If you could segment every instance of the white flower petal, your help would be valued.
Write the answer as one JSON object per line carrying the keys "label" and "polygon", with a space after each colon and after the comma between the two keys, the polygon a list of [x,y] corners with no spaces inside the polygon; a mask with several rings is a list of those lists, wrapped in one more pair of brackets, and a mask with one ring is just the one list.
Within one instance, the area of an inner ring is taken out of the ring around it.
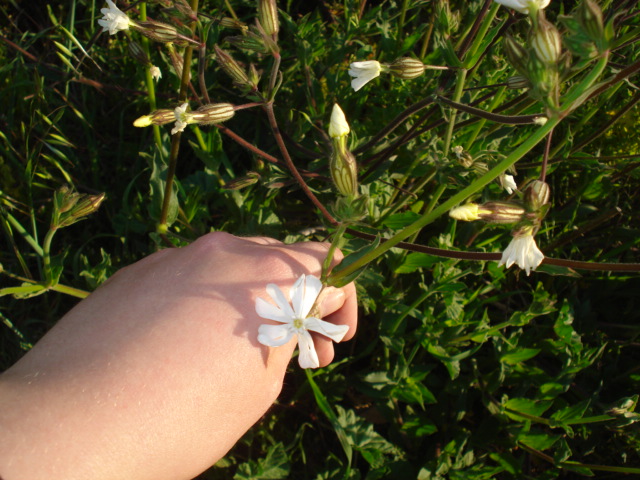
{"label": "white flower petal", "polygon": [[301,368],[319,368],[319,361],[311,335],[306,331],[302,330],[298,332],[298,339],[299,355],[298,360]]}
{"label": "white flower petal", "polygon": [[329,128],[328,132],[330,137],[334,138],[338,138],[346,135],[350,133],[350,128],[348,124],[344,113],[338,104],[334,104],[332,111]]}
{"label": "white flower petal", "polygon": [[277,285],[273,284],[269,284],[265,287],[267,292],[284,314],[288,318],[292,320],[295,316],[294,312],[281,289]]}
{"label": "white flower petal", "polygon": [[290,323],[291,319],[284,313],[283,313],[281,309],[274,305],[259,297],[256,300],[255,308],[258,315],[263,318],[283,323]]}
{"label": "white flower petal", "polygon": [[320,293],[323,288],[321,281],[316,277],[312,275],[306,275],[305,282],[304,298],[301,307],[301,309],[296,311],[300,318],[306,318],[309,314]]}
{"label": "white flower petal", "polygon": [[515,181],[513,176],[509,174],[505,174],[504,177],[503,186],[510,196],[516,189],[517,191],[517,185]]}
{"label": "white flower petal", "polygon": [[515,236],[503,253],[499,265],[505,264],[507,268],[515,263],[529,275],[531,270],[535,270],[540,264],[544,258],[544,255],[537,246],[534,238],[530,233],[525,235]]}
{"label": "white flower petal", "polygon": [[305,291],[305,276],[303,273],[294,284],[289,291],[289,299],[293,308],[294,318],[298,318],[301,319],[305,316],[301,313],[304,301]]}
{"label": "white flower petal", "polygon": [[351,83],[352,88],[356,91],[373,79],[379,76],[382,69],[382,67],[380,63],[376,61],[363,61],[361,62],[355,62],[351,63],[348,73],[350,76],[355,77]]}
{"label": "white flower petal", "polygon": [[103,18],[98,20],[98,24],[103,27],[103,31],[109,31],[110,35],[114,35],[119,31],[128,29],[131,23],[131,21],[128,16],[117,7],[113,1],[107,0],[108,8],[102,8],[101,11]]}
{"label": "white flower petal", "polygon": [[340,342],[345,336],[349,329],[348,325],[337,325],[314,317],[310,317],[305,320],[305,327],[306,329],[323,335],[329,338],[335,342]]}
{"label": "white flower petal", "polygon": [[276,347],[284,345],[290,341],[294,334],[293,329],[288,325],[270,325],[264,324],[259,326],[258,335],[258,340],[261,344],[272,347]]}

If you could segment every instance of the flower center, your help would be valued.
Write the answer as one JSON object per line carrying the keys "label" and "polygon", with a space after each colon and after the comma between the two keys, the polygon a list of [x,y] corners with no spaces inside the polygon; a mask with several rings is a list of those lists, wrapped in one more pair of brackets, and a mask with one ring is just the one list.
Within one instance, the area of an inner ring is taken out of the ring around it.
{"label": "flower center", "polygon": [[293,319],[293,324],[294,328],[299,329],[303,328],[304,324],[304,319],[296,318]]}

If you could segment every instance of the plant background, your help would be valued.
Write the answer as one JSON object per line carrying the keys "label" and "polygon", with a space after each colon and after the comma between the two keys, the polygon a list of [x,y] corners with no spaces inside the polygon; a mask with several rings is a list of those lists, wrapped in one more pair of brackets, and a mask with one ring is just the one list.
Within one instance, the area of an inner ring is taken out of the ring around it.
{"label": "plant background", "polygon": [[[635,272],[583,271],[543,266],[529,277],[515,267],[508,271],[494,263],[442,258],[394,248],[359,276],[360,326],[355,340],[337,346],[336,361],[325,369],[305,373],[293,361],[280,400],[225,458],[199,478],[291,478],[550,479],[594,475],[602,479],[640,472],[639,441],[633,410],[639,386],[640,280]],[[53,192],[63,185],[107,197],[97,214],[57,233],[52,250],[63,269],[60,282],[90,292],[118,269],[164,246],[155,231],[162,199],[164,166],[155,148],[152,130],[133,128],[132,121],[149,112],[144,68],[127,54],[128,35],[107,36],[96,24],[102,2],[75,0],[43,5],[32,2],[4,2],[0,8],[0,173],[2,238],[0,258],[5,273],[41,280],[42,260],[7,217],[12,216],[39,243],[48,229]],[[276,115],[297,167],[315,173],[307,182],[327,207],[334,201],[327,164],[329,149],[326,131],[333,103],[338,102],[349,119],[354,152],[409,106],[436,92],[450,97],[456,85],[456,73],[431,71],[411,82],[383,75],[355,94],[346,71],[351,61],[374,58],[388,62],[409,54],[435,66],[451,64],[447,44],[459,49],[485,1],[280,2],[283,83],[275,102]],[[553,205],[536,240],[547,256],[593,262],[638,262],[640,189],[638,138],[638,89],[633,77],[612,86],[572,114],[554,132],[548,177]],[[178,246],[214,229],[241,235],[268,235],[287,242],[327,239],[334,230],[310,205],[285,168],[259,158],[212,127],[188,128],[183,136],[177,172],[177,207],[171,240]],[[357,155],[362,188],[370,197],[367,216],[356,230],[388,236],[471,182],[477,173],[442,150],[452,110],[433,104],[411,116],[392,133]],[[468,73],[461,102],[509,114],[539,113],[543,110],[521,90],[510,90],[502,85],[514,72],[500,48],[506,25],[524,40],[528,21],[500,7],[490,27],[493,37],[476,68]],[[28,299],[5,295],[1,298],[0,366],[7,369],[78,300],[53,291]],[[452,145],[461,145],[476,161],[494,164],[537,127],[500,125],[457,112]],[[501,252],[510,240],[509,228],[460,223],[443,216],[411,239],[417,243],[452,250]],[[255,17],[254,1],[203,1],[199,11],[206,14],[208,54],[218,42],[245,64],[252,62],[267,76],[269,59],[229,48],[224,38],[239,33],[219,23],[232,12],[249,25]],[[601,3],[606,18],[616,15],[617,48],[605,75],[637,62],[640,19],[635,1]],[[258,108],[238,111],[226,126],[259,148],[281,158],[266,118]],[[158,107],[175,108],[179,83],[163,46],[151,43],[151,59],[164,73],[156,87]],[[204,71],[212,100],[240,104],[246,102],[211,57]],[[516,165],[518,184],[538,176],[543,145],[538,145]],[[577,2],[554,0],[546,14],[552,21],[572,11]],[[475,200],[504,199],[507,195],[494,181]],[[348,234],[343,249],[347,254],[369,243]],[[2,275],[2,288],[21,284],[9,275]],[[161,5],[149,3],[149,13],[161,18]],[[162,142],[169,146],[169,127],[163,127]],[[395,143],[410,130],[420,134]]]}

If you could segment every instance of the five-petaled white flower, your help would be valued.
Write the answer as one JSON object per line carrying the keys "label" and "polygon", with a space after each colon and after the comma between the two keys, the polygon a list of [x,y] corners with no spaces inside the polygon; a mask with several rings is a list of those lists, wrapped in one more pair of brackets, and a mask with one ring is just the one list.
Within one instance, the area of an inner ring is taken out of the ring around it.
{"label": "five-petaled white flower", "polygon": [[258,333],[258,340],[261,344],[272,347],[282,346],[289,342],[293,336],[297,335],[298,345],[300,350],[298,360],[301,368],[319,368],[319,361],[310,331],[316,332],[328,337],[336,342],[340,342],[350,328],[346,325],[336,325],[309,315],[323,287],[319,279],[315,276],[303,274],[295,283],[289,291],[289,301],[278,286],[274,284],[268,284],[266,290],[269,295],[276,305],[258,297],[255,304],[256,312],[260,317],[279,322],[278,325],[266,324],[260,325]]}
{"label": "five-petaled white flower", "polygon": [[189,104],[185,102],[174,110],[176,120],[174,128],[171,130],[171,134],[173,135],[184,130],[188,123],[188,115],[186,110]]}
{"label": "five-petaled white flower", "polygon": [[507,269],[515,263],[529,275],[531,270],[535,270],[540,264],[544,258],[544,254],[539,249],[531,232],[515,236],[503,253],[499,265],[506,264]]}
{"label": "five-petaled white flower", "polygon": [[551,0],[494,0],[495,2],[507,7],[511,8],[521,13],[528,14],[532,11],[534,12],[546,8],[549,4]]}
{"label": "five-petaled white flower", "polygon": [[350,76],[355,77],[351,82],[352,88],[357,91],[370,81],[379,76],[383,66],[377,61],[373,60],[371,61],[363,61],[351,63],[348,73]]}
{"label": "five-petaled white flower", "polygon": [[110,35],[115,35],[118,31],[127,30],[132,23],[131,19],[123,12],[118,8],[112,0],[106,0],[109,8],[102,8],[100,12],[104,15],[103,18],[98,20],[98,24],[103,28],[103,32],[109,31]]}
{"label": "five-petaled white flower", "polygon": [[338,104],[334,104],[331,116],[328,135],[332,138],[339,138],[349,134],[350,128],[345,117],[344,113]]}

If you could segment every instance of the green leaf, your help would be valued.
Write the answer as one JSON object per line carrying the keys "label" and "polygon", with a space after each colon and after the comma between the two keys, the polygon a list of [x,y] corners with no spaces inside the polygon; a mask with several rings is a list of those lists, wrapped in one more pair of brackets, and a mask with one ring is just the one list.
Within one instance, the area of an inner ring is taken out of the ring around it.
{"label": "green leaf", "polygon": [[521,348],[514,352],[508,353],[500,357],[500,361],[509,365],[515,365],[519,363],[523,362],[535,357],[542,350],[537,348]]}
{"label": "green leaf", "polygon": [[[338,272],[349,266],[376,248],[380,243],[380,238],[378,235],[375,240],[370,244],[363,247],[344,258],[333,270],[334,271]],[[352,273],[336,281],[332,281],[332,275],[328,275],[327,284],[334,287],[339,288],[352,282],[364,272],[368,265],[364,265],[364,266]]]}

